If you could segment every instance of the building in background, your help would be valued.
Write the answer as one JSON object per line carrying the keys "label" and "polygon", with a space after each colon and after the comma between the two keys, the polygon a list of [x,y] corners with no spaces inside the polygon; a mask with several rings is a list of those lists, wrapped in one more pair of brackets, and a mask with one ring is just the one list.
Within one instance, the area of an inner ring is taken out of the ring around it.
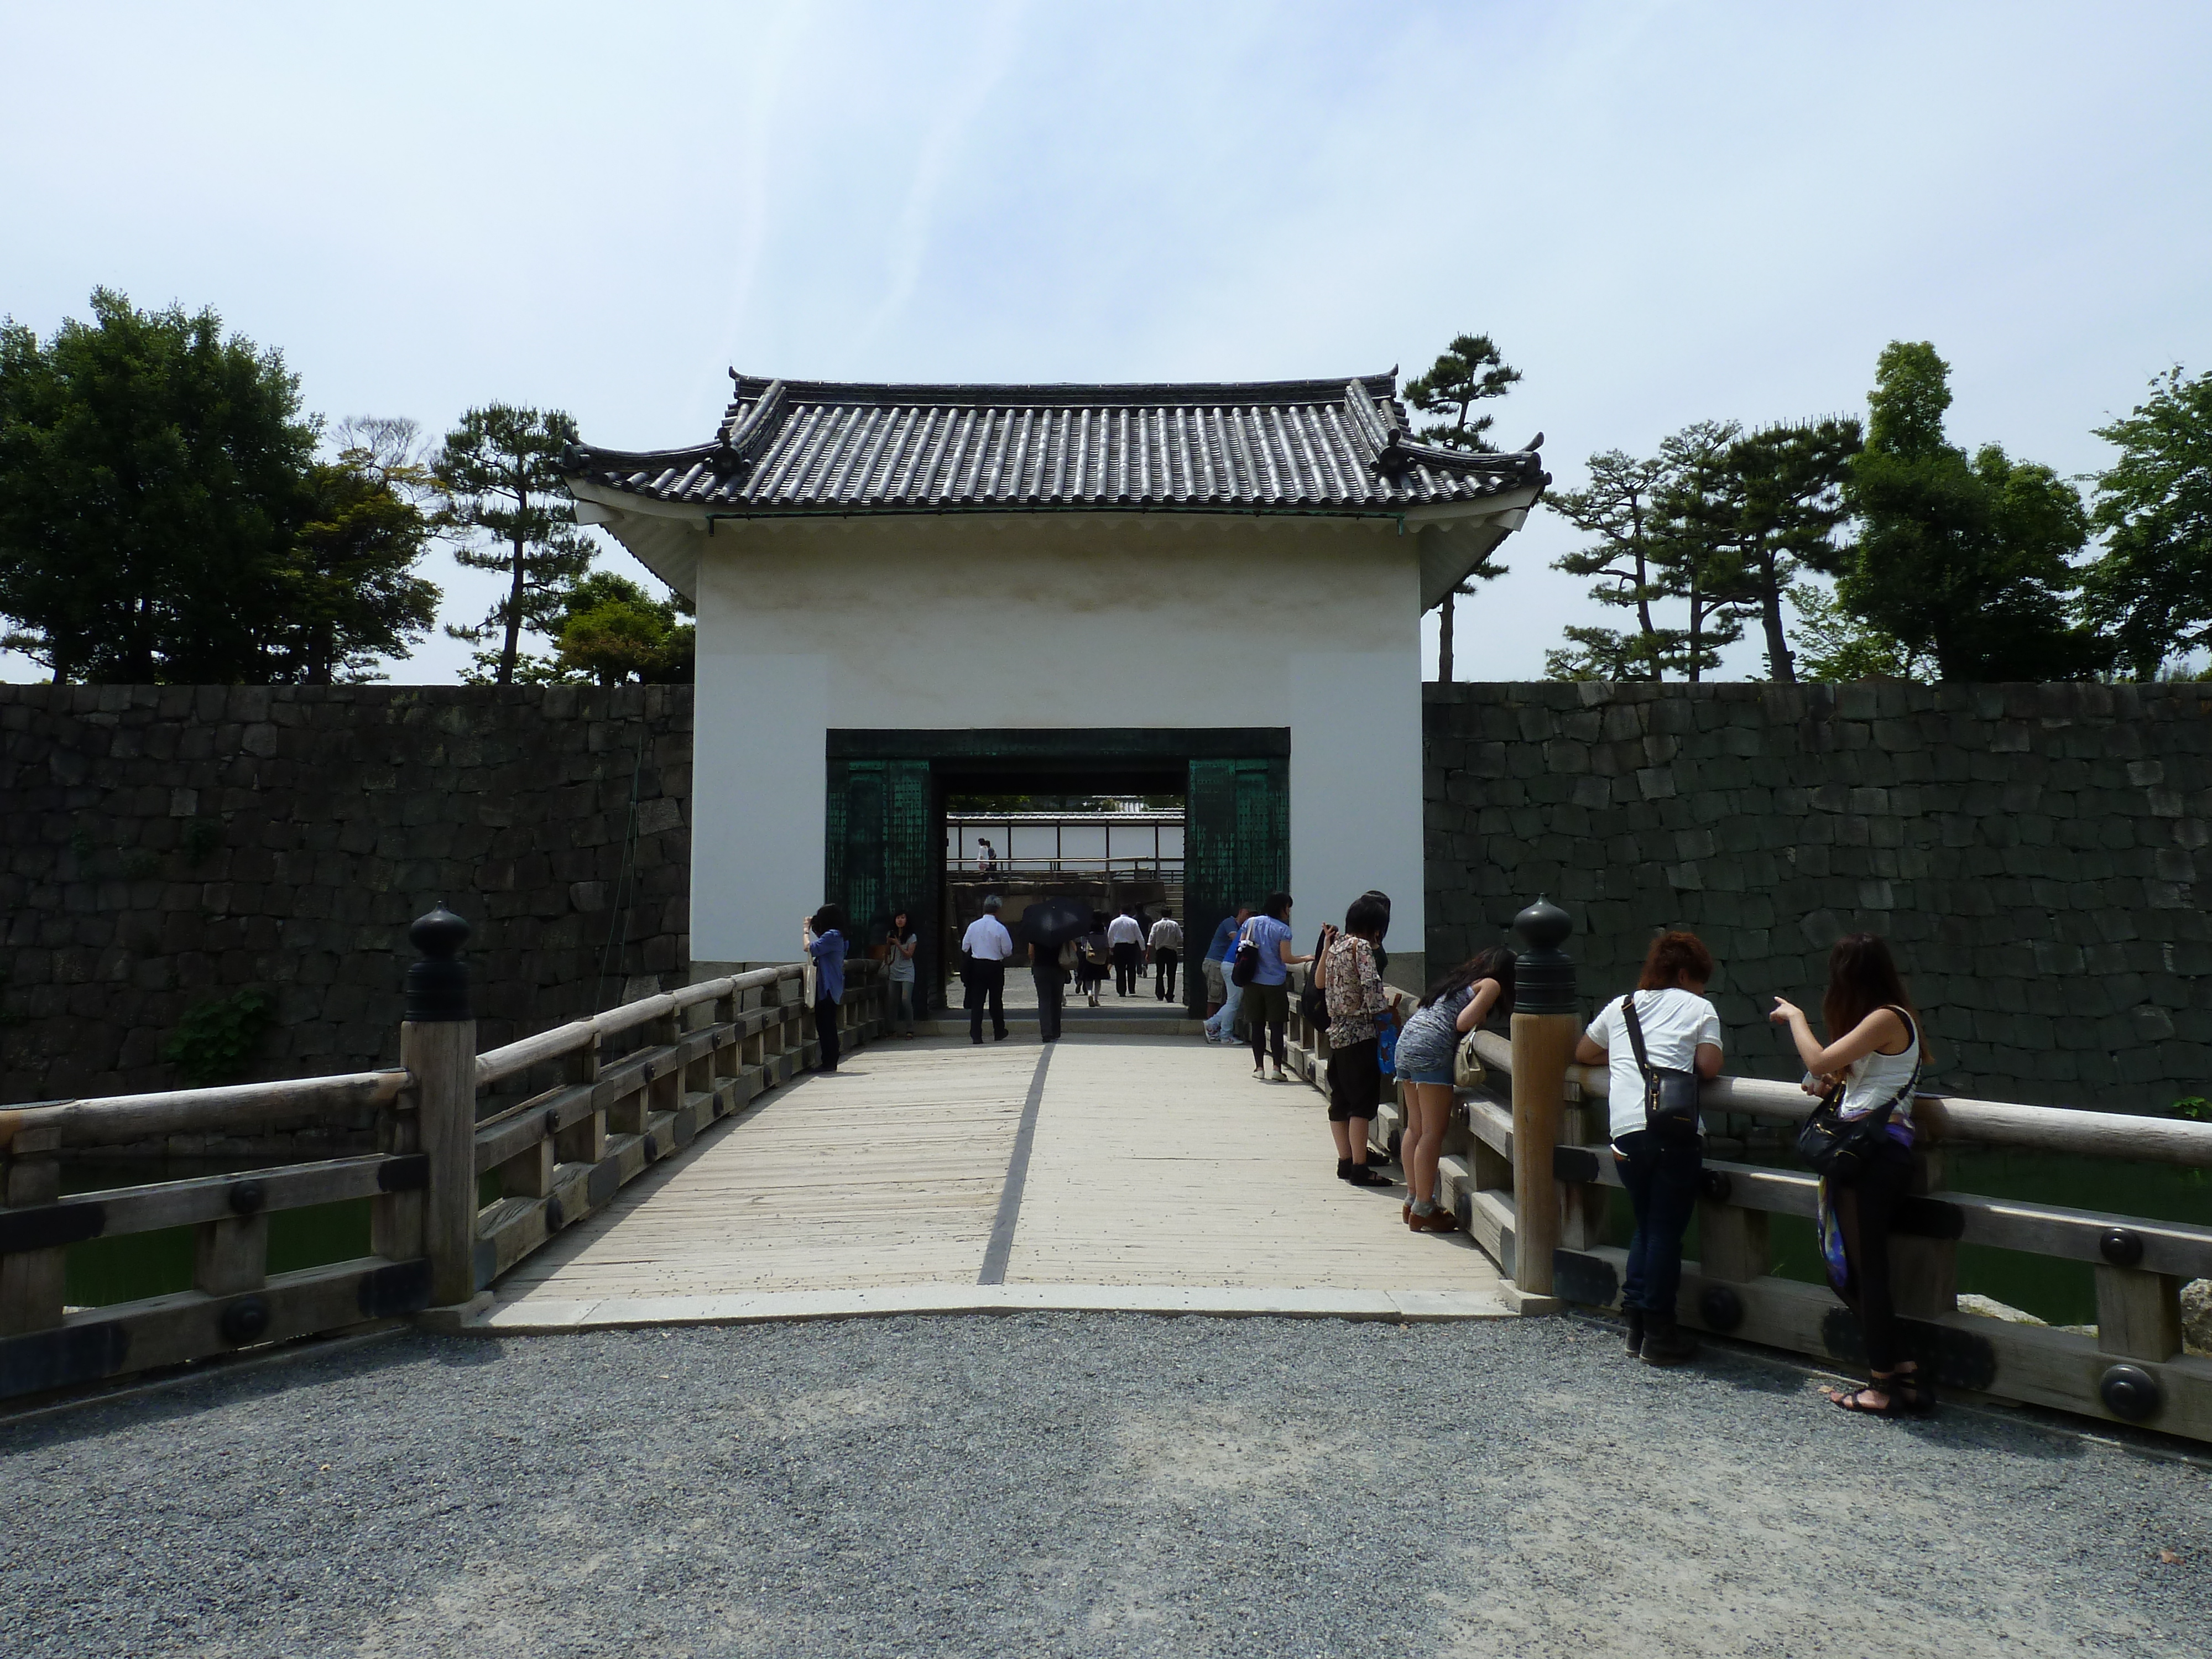
{"label": "building in background", "polygon": [[[1440,451],[1412,441],[1393,374],[1320,381],[1153,386],[874,386],[734,378],[736,396],[713,440],[687,449],[632,453],[578,445],[565,464],[581,520],[602,525],[697,607],[698,653],[690,945],[695,968],[788,958],[799,915],[827,896],[874,928],[903,903],[936,942],[948,917],[946,802],[969,795],[1100,793],[1183,799],[1185,923],[1200,939],[1237,903],[1288,886],[1303,933],[1373,886],[1394,895],[1401,970],[1419,976],[1424,884],[1419,619],[1522,522],[1547,480],[1537,454]],[[942,983],[942,947],[922,977]]]}

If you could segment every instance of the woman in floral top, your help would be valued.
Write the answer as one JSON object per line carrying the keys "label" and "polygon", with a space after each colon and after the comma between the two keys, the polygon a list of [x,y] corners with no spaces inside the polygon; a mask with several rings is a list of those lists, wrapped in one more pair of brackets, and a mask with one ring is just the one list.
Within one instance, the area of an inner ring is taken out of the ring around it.
{"label": "woman in floral top", "polygon": [[1389,1185],[1388,1179],[1369,1167],[1369,1130],[1381,1099],[1378,1031],[1394,1018],[1387,991],[1376,963],[1375,952],[1389,924],[1387,904],[1364,894],[1348,908],[1342,933],[1327,945],[1319,970],[1325,992],[1329,1020],[1329,1120],[1338,1156],[1338,1177],[1360,1186]]}

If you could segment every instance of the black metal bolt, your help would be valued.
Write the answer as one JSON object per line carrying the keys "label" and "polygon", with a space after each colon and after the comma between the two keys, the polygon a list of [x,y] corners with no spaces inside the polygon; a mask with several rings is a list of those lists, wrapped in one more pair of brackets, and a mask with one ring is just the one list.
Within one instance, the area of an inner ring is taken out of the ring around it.
{"label": "black metal bolt", "polygon": [[1704,1291],[1699,1299],[1700,1316],[1707,1329],[1724,1334],[1741,1325],[1745,1311],[1741,1297],[1735,1289],[1723,1285],[1711,1285]]}
{"label": "black metal bolt", "polygon": [[234,1183],[228,1190],[228,1199],[230,1208],[240,1217],[250,1216],[260,1211],[265,1204],[266,1195],[262,1182],[249,1180]]}
{"label": "black metal bolt", "polygon": [[549,1232],[559,1231],[566,1224],[565,1206],[557,1194],[548,1198],[545,1208],[545,1222]]}
{"label": "black metal bolt", "polygon": [[223,1339],[233,1346],[242,1346],[259,1339],[268,1328],[270,1316],[267,1304],[258,1296],[247,1296],[233,1302],[225,1308],[220,1318],[219,1328]]}
{"label": "black metal bolt", "polygon": [[464,919],[446,908],[441,900],[432,910],[416,920],[410,927],[409,939],[422,956],[405,970],[404,1019],[414,1023],[463,1022],[472,1018],[470,1002],[468,969],[457,957],[471,931]]}
{"label": "black metal bolt", "polygon": [[1727,1203],[1732,1195],[1733,1183],[1730,1173],[1724,1170],[1707,1169],[1701,1171],[1699,1182],[1702,1196],[1714,1203]]}
{"label": "black metal bolt", "polygon": [[2140,1263],[2144,1253],[2143,1240],[2139,1233],[2124,1227],[2112,1227],[2100,1235],[2099,1243],[2100,1253],[2108,1262],[2118,1267],[2131,1267]]}
{"label": "black metal bolt", "polygon": [[1572,931],[1571,917],[1541,896],[1516,918],[1514,927],[1525,947],[1516,958],[1515,979],[1516,996],[1513,1012],[1519,1013],[1577,1013],[1579,1010],[1573,963],[1561,947]]}
{"label": "black metal bolt", "polygon": [[658,1139],[656,1135],[648,1133],[644,1139],[645,1156],[648,1162],[657,1159],[659,1154]]}
{"label": "black metal bolt", "polygon": [[2132,1423],[2145,1420],[2157,1413],[2162,1402],[2161,1391],[2156,1376],[2136,1364],[2113,1364],[2104,1372],[2099,1384],[2099,1396],[2106,1408],[2118,1417]]}

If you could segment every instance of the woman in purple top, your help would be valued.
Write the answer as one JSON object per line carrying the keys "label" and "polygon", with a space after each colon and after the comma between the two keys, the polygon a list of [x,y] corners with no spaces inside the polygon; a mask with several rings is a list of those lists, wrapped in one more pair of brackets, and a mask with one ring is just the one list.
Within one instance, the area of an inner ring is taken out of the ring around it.
{"label": "woman in purple top", "polygon": [[846,923],[841,906],[827,903],[813,915],[803,921],[803,945],[817,966],[817,984],[813,1011],[819,1048],[818,1070],[823,1073],[836,1073],[840,1055],[837,1019],[844,987],[843,966],[849,949]]}

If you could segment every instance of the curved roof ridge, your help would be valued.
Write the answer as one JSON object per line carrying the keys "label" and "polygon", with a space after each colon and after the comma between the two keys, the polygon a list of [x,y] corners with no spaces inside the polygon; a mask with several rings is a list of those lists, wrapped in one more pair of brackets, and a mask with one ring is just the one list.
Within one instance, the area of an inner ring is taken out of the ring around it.
{"label": "curved roof ridge", "polygon": [[896,405],[931,404],[982,407],[1138,405],[1296,404],[1340,399],[1352,382],[1363,386],[1371,398],[1395,399],[1396,371],[1367,375],[1257,381],[975,383],[849,382],[749,375],[732,368],[729,372],[736,394],[732,412],[780,385],[786,402]]}

